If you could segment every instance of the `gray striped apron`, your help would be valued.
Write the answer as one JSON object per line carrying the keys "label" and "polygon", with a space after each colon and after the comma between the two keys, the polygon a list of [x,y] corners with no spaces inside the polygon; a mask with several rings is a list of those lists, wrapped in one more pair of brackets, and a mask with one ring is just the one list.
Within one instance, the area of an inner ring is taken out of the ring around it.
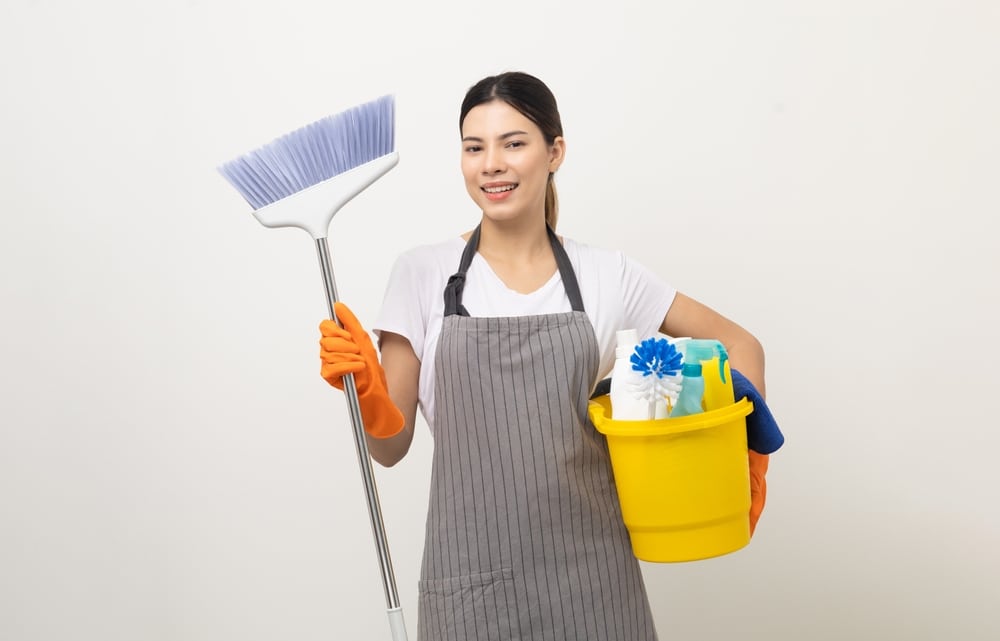
{"label": "gray striped apron", "polygon": [[585,313],[575,275],[564,249],[550,228],[549,237],[573,311],[532,316],[471,318],[461,303],[465,274],[478,247],[478,227],[468,242],[458,270],[445,290],[445,315],[435,358],[436,410],[430,501],[418,601],[418,641],[530,640],[535,641],[647,641],[657,639],[640,571],[621,516],[604,437],[596,432],[587,415],[588,396],[597,375],[599,351],[592,324]]}

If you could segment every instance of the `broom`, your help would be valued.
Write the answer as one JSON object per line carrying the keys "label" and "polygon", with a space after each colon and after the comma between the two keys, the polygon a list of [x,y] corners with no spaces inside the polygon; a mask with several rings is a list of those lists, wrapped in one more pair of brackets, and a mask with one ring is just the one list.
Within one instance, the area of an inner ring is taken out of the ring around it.
{"label": "broom", "polygon": [[[266,227],[298,227],[308,232],[314,240],[320,264],[330,319],[337,321],[333,305],[338,299],[327,239],[330,222],[339,209],[398,163],[398,154],[394,149],[394,126],[395,106],[393,96],[383,97],[327,117],[285,135],[268,144],[220,166],[218,171],[238,190],[254,209],[254,216]],[[393,641],[406,641],[406,633],[393,572],[353,374],[346,374],[343,379],[370,518],[379,560]]]}

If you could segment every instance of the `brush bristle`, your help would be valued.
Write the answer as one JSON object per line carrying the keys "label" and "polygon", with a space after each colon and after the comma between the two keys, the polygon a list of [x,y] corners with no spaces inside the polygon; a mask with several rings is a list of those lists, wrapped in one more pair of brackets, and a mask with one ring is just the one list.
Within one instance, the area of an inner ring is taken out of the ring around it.
{"label": "brush bristle", "polygon": [[300,128],[219,167],[220,172],[243,196],[255,210],[394,151],[394,97],[389,95],[327,117]]}

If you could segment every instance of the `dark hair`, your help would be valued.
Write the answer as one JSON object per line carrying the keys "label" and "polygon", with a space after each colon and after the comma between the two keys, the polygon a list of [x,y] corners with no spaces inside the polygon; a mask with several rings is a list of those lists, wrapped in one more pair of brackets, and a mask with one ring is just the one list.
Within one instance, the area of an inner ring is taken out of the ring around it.
{"label": "dark hair", "polygon": [[[496,100],[505,102],[533,122],[541,131],[546,142],[550,145],[554,143],[556,138],[563,135],[562,125],[555,97],[547,86],[538,78],[522,72],[506,72],[495,76],[489,76],[479,81],[468,90],[462,104],[459,122],[460,130],[468,113],[476,106]],[[545,205],[545,220],[550,227],[555,228],[558,214],[558,203],[552,174],[550,173],[546,190]]]}

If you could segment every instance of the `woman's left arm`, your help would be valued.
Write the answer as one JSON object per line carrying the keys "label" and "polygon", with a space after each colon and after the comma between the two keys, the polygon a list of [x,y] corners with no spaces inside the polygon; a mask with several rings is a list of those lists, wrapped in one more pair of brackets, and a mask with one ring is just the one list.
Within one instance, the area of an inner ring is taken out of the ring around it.
{"label": "woman's left arm", "polygon": [[754,386],[763,398],[765,397],[764,354],[763,348],[757,338],[744,328],[705,305],[685,295],[678,292],[662,323],[660,331],[668,336],[675,337],[705,338],[719,340],[726,348],[732,368],[742,373]]}

